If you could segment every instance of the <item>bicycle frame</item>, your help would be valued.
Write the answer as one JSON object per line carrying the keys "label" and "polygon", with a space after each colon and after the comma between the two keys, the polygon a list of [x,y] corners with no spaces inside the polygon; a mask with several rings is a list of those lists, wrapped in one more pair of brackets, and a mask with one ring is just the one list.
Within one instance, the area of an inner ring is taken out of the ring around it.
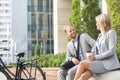
{"label": "bicycle frame", "polygon": [[[33,79],[31,78],[36,79],[36,77],[37,69],[39,72],[37,73],[41,73],[39,75],[43,76],[42,77],[41,76],[42,80],[46,80],[45,74],[43,73],[42,69],[37,66],[37,62],[42,60],[38,58],[37,58],[30,61],[25,61],[27,60],[23,61],[21,59],[23,56],[24,58],[25,53],[20,53],[16,55],[17,57],[16,71],[17,72],[13,73],[8,69],[0,57],[0,64],[1,62],[0,67],[0,71],[2,71],[9,80],[22,80],[20,79],[24,80],[24,77],[20,77],[24,75],[20,75],[22,74],[25,74],[26,78],[25,79],[26,80],[26,79],[28,80],[31,79],[29,80]],[[29,71],[26,67],[28,65],[30,65],[30,73]],[[28,74],[31,76],[27,76],[25,72],[24,71],[25,69],[27,73],[28,71]],[[35,75],[35,76],[32,77],[31,73],[33,72]],[[35,67],[34,71],[32,71],[32,66],[34,68]],[[33,63],[35,60],[35,64]],[[34,72],[35,70],[35,74]]]}
{"label": "bicycle frame", "polygon": [[[16,71],[15,74],[10,71],[6,66],[0,57],[0,70],[3,70],[7,76],[7,77],[9,77],[10,80],[12,80],[14,78],[16,80],[18,79],[19,69],[21,69],[24,62],[20,62],[20,58],[24,56],[24,53],[22,55],[20,54],[20,55],[17,55],[18,58],[17,59]],[[13,76],[11,77],[11,75]],[[12,78],[12,77],[14,77]],[[11,75],[10,75],[11,74]]]}

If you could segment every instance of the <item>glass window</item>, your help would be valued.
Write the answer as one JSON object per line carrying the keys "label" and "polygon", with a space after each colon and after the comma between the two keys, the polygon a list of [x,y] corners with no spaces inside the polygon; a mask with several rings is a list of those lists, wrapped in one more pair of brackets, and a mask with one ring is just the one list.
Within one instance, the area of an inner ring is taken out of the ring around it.
{"label": "glass window", "polygon": [[47,40],[47,53],[54,53],[53,44],[53,40]]}
{"label": "glass window", "polygon": [[28,50],[31,50],[31,44],[28,44]]}
{"label": "glass window", "polygon": [[39,25],[42,26],[43,26],[43,14],[39,14]]}
{"label": "glass window", "polygon": [[53,12],[53,0],[48,0],[46,6],[46,11],[49,12]]}
{"label": "glass window", "polygon": [[31,18],[32,24],[36,24],[36,14],[32,14],[32,18],[31,16],[32,20]]}
{"label": "glass window", "polygon": [[48,31],[48,38],[53,38],[53,31]]}
{"label": "glass window", "polygon": [[48,0],[46,6],[49,7],[53,7],[53,0]]}
{"label": "glass window", "polygon": [[36,31],[30,31],[32,32],[31,35],[32,39],[35,39],[36,37]]}
{"label": "glass window", "polygon": [[28,31],[31,31],[31,26],[32,25],[28,24]]}
{"label": "glass window", "polygon": [[35,5],[34,4],[36,0],[31,0],[31,5]]}
{"label": "glass window", "polygon": [[44,26],[48,26],[48,16],[49,15],[45,14],[43,16],[43,22]]}
{"label": "glass window", "polygon": [[41,39],[42,39],[41,32],[39,29],[38,34],[38,38]]}
{"label": "glass window", "polygon": [[31,12],[31,6],[29,4],[27,8],[28,12]]}
{"label": "glass window", "polygon": [[0,35],[0,38],[7,38],[7,35]]}
{"label": "glass window", "polygon": [[38,11],[43,11],[43,6],[38,6]]}
{"label": "glass window", "polygon": [[31,25],[31,31],[36,31],[36,25]]}
{"label": "glass window", "polygon": [[38,0],[38,6],[43,6],[43,0]]}
{"label": "glass window", "polygon": [[2,29],[4,28],[0,29],[0,32],[6,32],[8,30],[6,29]]}
{"label": "glass window", "polygon": [[[27,0],[28,5],[29,5],[33,4],[31,2],[31,0]],[[32,0],[32,1],[33,1],[34,0]]]}
{"label": "glass window", "polygon": [[31,24],[31,14],[28,14],[27,17],[27,23],[30,24]]}
{"label": "glass window", "polygon": [[48,21],[48,29],[52,30],[51,29],[52,24],[53,26],[53,16],[49,14],[47,18],[49,19],[47,19]]}
{"label": "glass window", "polygon": [[31,31],[28,31],[28,35],[27,33],[29,39],[30,37],[31,39]]}

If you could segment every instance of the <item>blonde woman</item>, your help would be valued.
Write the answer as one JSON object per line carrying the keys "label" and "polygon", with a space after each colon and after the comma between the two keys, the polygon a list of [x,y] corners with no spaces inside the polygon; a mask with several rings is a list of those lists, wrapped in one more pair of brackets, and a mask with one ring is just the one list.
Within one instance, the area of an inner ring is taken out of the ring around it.
{"label": "blonde woman", "polygon": [[97,40],[96,41],[96,45],[94,51],[93,49],[91,53],[94,55],[88,56],[86,60],[80,62],[75,76],[74,80],[87,80],[91,77],[97,75],[95,74],[99,75],[101,73],[107,72],[111,70],[116,70],[114,69],[120,68],[120,64],[117,57],[116,52],[116,44],[117,40],[116,33],[115,31],[111,29],[111,25],[110,18],[108,15],[104,14],[101,14],[95,17],[97,18],[95,18],[96,22],[97,30],[100,30],[100,33]]}

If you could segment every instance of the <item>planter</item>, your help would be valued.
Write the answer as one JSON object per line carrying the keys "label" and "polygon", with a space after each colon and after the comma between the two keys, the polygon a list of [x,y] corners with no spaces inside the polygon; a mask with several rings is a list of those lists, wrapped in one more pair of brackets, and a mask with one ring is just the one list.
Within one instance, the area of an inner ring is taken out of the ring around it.
{"label": "planter", "polygon": [[[50,68],[42,68],[42,69],[45,73],[46,77],[46,80],[57,80],[57,71],[60,69],[57,67],[54,67]],[[11,71],[15,73],[15,68],[9,68],[10,70]]]}
{"label": "planter", "polygon": [[48,76],[57,76],[57,70],[58,72],[59,68],[42,68],[42,69],[46,74]]}
{"label": "planter", "polygon": [[61,68],[55,68],[57,67],[53,68],[42,68],[42,69],[46,74],[46,80],[57,80],[57,71]]}

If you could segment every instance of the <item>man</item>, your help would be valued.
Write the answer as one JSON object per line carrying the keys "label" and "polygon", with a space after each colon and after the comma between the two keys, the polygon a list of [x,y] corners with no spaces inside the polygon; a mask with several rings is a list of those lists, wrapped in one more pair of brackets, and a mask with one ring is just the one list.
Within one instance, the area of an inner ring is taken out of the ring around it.
{"label": "man", "polygon": [[76,51],[78,46],[77,47],[78,41],[78,36],[79,36],[79,58],[80,60],[84,60],[86,57],[85,53],[88,51],[90,51],[95,44],[95,40],[93,39],[86,33],[81,34],[80,36],[77,34],[75,29],[70,25],[68,25],[64,26],[64,30],[63,28],[64,31],[67,35],[68,38],[69,36],[70,40],[67,44],[67,53],[66,60],[68,61],[72,61],[75,65],[75,66],[69,69],[60,69],[58,72],[57,76],[57,80],[66,80],[66,75],[68,80],[73,80],[78,66],[77,65],[80,61],[76,58],[78,55],[76,55]]}

